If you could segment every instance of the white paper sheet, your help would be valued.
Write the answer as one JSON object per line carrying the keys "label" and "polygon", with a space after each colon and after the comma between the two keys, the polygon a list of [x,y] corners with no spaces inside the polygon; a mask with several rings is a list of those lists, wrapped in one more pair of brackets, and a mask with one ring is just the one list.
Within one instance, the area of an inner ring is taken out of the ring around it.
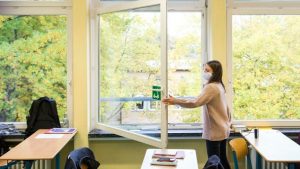
{"label": "white paper sheet", "polygon": [[39,134],[34,138],[39,139],[58,139],[63,137],[63,134]]}

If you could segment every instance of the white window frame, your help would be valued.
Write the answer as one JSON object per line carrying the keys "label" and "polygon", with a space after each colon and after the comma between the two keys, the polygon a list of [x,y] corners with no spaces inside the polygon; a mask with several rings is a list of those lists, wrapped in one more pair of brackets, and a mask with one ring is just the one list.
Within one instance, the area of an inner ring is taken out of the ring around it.
{"label": "white window frame", "polygon": [[[90,64],[90,87],[90,102],[89,100],[91,113],[89,118],[90,120],[90,129],[98,128],[112,132],[119,135],[143,142],[157,147],[165,148],[167,145],[168,126],[167,115],[167,110],[162,110],[162,114],[164,120],[161,121],[161,141],[157,139],[150,138],[146,136],[141,137],[136,135],[136,133],[131,133],[127,131],[118,129],[101,124],[97,124],[98,110],[98,94],[98,79],[97,81],[98,73],[98,33],[97,31],[99,24],[97,21],[97,14],[107,12],[109,11],[108,8],[114,9],[113,5],[121,6],[125,9],[133,6],[131,5],[139,2],[128,1],[130,2],[110,1],[104,1],[94,0],[91,4],[90,8],[91,10],[90,16],[91,32],[91,57],[89,62]],[[171,10],[182,11],[199,11],[203,13],[202,22],[202,43],[202,58],[203,62],[207,62],[207,52],[206,19],[206,15],[205,0],[198,1],[167,1],[167,11],[173,11]],[[165,94],[167,90],[166,85],[167,87],[167,64],[167,58],[161,63],[166,66],[161,69],[165,72],[165,79],[163,83],[163,94]],[[158,0],[153,1],[148,1],[149,3],[158,2]],[[167,26],[166,22],[161,24]],[[167,55],[167,48],[165,52]]]}
{"label": "white window frame", "polygon": [[[73,112],[72,82],[72,25],[72,5],[71,0],[65,0],[67,1],[56,2],[34,1],[0,1],[0,15],[35,15],[39,16],[44,15],[65,15],[67,18],[67,74],[67,112],[69,124],[71,127],[73,124],[73,116],[72,112]],[[27,125],[26,126],[26,122],[0,122],[3,124],[9,124],[13,123],[17,128],[25,129]]]}
{"label": "white window frame", "polygon": [[[97,19],[97,15],[112,12],[151,6],[156,5],[160,5],[161,25],[161,61],[161,65],[165,65],[161,67],[162,84],[162,94],[166,93],[167,89],[167,81],[163,79],[167,79],[167,38],[166,31],[167,29],[166,24],[167,20],[166,9],[166,0],[142,0],[138,1],[123,2],[116,4],[109,3],[109,5],[103,4],[99,4],[99,8],[92,10],[91,15],[91,39],[93,43],[91,43],[92,51],[91,50],[92,57],[90,62],[91,66],[91,89],[90,93],[91,101],[91,112],[92,110],[91,119],[91,128],[97,128],[111,132],[118,135],[138,141],[143,143],[162,148],[166,148],[168,139],[167,134],[168,129],[166,123],[167,125],[167,107],[162,105],[161,110],[161,137],[160,139],[140,134],[98,122],[98,99],[99,101],[98,94],[98,44],[99,46],[98,37],[98,28],[99,22]],[[96,3],[91,6],[96,6],[97,2],[93,2]]]}
{"label": "white window frame", "polygon": [[228,7],[233,9],[238,8],[264,8],[277,7],[281,8],[282,7],[288,7],[292,8],[296,7],[300,5],[300,1],[298,0],[284,0],[286,1],[278,0],[272,0],[272,2],[271,2],[267,0],[258,0],[249,2],[245,1],[233,0],[228,0],[227,3],[227,5]]}
{"label": "white window frame", "polygon": [[[234,0],[229,0],[227,3],[227,62],[228,82],[229,86],[228,95],[228,102],[231,112],[233,113],[233,82],[232,65],[233,67],[232,58],[233,54],[232,49],[232,16],[235,15],[300,15],[300,2],[290,1],[292,2],[273,2],[275,3],[269,2],[270,3],[264,2],[234,2]],[[299,128],[300,120],[241,120],[233,120],[233,124],[239,124],[247,126],[271,127],[288,127]]]}

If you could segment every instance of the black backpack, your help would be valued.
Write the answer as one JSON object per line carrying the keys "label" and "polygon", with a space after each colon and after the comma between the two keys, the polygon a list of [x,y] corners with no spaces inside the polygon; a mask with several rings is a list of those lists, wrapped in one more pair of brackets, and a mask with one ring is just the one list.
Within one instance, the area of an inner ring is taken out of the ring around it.
{"label": "black backpack", "polygon": [[224,169],[223,164],[222,166],[220,158],[216,155],[213,155],[209,157],[204,167],[202,168],[205,169]]}
{"label": "black backpack", "polygon": [[80,165],[85,164],[88,168],[89,169],[96,169],[98,168],[100,164],[95,158],[94,154],[91,149],[87,148],[88,147],[84,147],[72,151],[68,156],[65,164],[65,168],[63,169],[81,169],[80,166]]}
{"label": "black backpack", "polygon": [[9,147],[8,143],[4,140],[5,139],[1,137],[0,140],[0,156],[1,156],[7,152],[9,151]]}
{"label": "black backpack", "polygon": [[56,101],[47,97],[41,97],[40,99],[34,100],[29,111],[29,116],[26,117],[27,121],[27,127],[25,131],[25,138],[27,138],[28,137],[39,129],[41,129],[60,128],[61,127],[57,111],[56,102]]}

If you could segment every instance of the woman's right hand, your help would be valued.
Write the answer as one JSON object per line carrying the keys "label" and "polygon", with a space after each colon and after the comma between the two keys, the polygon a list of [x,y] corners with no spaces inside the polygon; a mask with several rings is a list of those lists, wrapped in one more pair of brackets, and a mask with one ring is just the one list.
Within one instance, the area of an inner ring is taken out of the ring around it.
{"label": "woman's right hand", "polygon": [[172,96],[167,97],[169,98],[166,97],[162,99],[162,103],[166,104],[167,105],[174,105],[175,104],[175,100],[177,100]]}

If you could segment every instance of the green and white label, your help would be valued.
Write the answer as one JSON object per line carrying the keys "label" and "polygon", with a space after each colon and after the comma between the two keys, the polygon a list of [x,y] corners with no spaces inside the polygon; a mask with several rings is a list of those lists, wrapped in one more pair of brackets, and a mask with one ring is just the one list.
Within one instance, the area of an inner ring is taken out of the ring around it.
{"label": "green and white label", "polygon": [[152,99],[157,100],[161,100],[161,87],[159,86],[152,86]]}

